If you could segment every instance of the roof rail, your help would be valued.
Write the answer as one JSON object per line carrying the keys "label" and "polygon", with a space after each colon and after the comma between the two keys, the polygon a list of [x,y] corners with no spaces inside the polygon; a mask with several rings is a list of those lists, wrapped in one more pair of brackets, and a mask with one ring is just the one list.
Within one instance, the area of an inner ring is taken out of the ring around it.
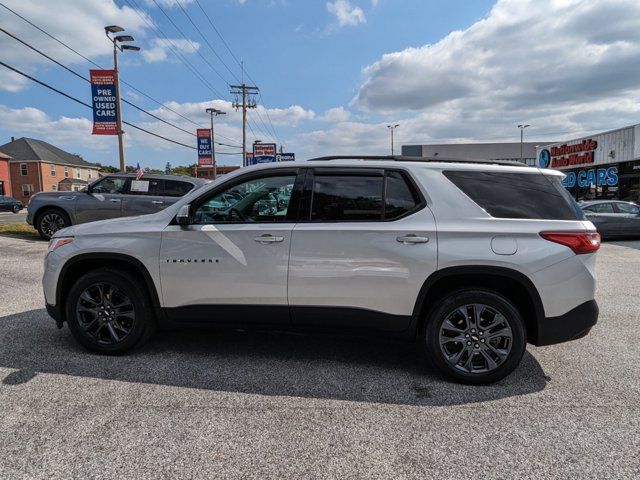
{"label": "roof rail", "polygon": [[333,156],[327,156],[311,158],[309,161],[351,160],[376,161],[392,161],[415,162],[432,162],[455,163],[468,163],[489,164],[510,166],[527,167],[526,164],[516,161],[503,160],[481,159],[468,159],[456,158],[434,157],[419,157],[415,156],[389,155],[337,155]]}

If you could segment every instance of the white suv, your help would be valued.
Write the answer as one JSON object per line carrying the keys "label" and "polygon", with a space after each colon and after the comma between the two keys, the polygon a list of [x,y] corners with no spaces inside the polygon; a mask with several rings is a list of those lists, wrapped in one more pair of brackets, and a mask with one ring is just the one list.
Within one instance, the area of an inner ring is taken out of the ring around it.
{"label": "white suv", "polygon": [[149,215],[95,222],[62,229],[50,242],[43,282],[47,309],[60,328],[65,320],[78,341],[93,352],[119,354],[141,344],[157,326],[221,324],[232,328],[275,327],[282,329],[364,329],[416,339],[434,364],[445,374],[468,383],[487,383],[503,378],[519,364],[527,343],[546,345],[583,337],[596,322],[594,254],[599,247],[599,236],[561,184],[561,173],[512,164],[389,157],[336,157],[242,169],[191,193],[163,211]]}

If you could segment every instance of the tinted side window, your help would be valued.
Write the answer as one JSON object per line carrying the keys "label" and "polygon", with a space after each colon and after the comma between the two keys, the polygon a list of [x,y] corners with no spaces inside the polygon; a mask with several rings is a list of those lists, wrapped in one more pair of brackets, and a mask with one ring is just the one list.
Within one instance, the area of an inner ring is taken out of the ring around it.
{"label": "tinted side window", "polygon": [[444,171],[444,175],[490,215],[499,218],[543,219],[564,220],[584,220],[584,215],[574,200],[562,185],[559,177],[528,173],[476,172],[466,171]]}
{"label": "tinted side window", "polygon": [[129,178],[123,177],[107,177],[92,186],[92,193],[111,194],[120,194],[124,192]]}
{"label": "tinted side window", "polygon": [[311,212],[311,221],[318,221],[381,220],[383,211],[383,196],[384,176],[316,175],[314,181]]}
{"label": "tinted side window", "polygon": [[184,195],[190,191],[194,187],[191,183],[183,181],[164,179],[164,195],[174,197],[180,197]]}
{"label": "tinted side window", "polygon": [[392,219],[397,218],[414,209],[420,201],[407,183],[406,179],[398,172],[386,172],[385,210],[384,219]]}
{"label": "tinted side window", "polygon": [[616,203],[617,207],[620,213],[627,214],[640,214],[640,209],[636,206],[631,204],[623,203]]}
{"label": "tinted side window", "polygon": [[588,207],[588,211],[595,213],[609,213],[613,214],[614,212],[613,204],[609,203],[604,203],[600,204],[595,204]]}

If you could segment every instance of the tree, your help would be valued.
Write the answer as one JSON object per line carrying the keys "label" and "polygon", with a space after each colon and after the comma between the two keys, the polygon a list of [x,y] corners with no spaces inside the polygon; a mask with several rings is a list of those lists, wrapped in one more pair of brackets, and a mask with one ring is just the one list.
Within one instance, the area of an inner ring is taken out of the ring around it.
{"label": "tree", "polygon": [[95,164],[98,168],[99,172],[106,173],[115,173],[119,172],[119,169],[115,167],[107,165],[103,165],[100,163],[95,163]]}
{"label": "tree", "polygon": [[165,172],[166,174],[170,174],[172,169],[171,164],[170,162],[167,162],[165,168]]}

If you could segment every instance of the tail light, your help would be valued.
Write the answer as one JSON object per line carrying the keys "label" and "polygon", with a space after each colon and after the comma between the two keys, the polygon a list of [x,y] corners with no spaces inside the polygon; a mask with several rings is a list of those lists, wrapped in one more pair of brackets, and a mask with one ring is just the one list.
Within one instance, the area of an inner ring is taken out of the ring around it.
{"label": "tail light", "polygon": [[600,234],[595,232],[562,232],[548,231],[546,232],[539,232],[541,237],[549,241],[564,245],[572,249],[573,252],[577,254],[585,254],[592,253],[598,250],[600,246]]}

